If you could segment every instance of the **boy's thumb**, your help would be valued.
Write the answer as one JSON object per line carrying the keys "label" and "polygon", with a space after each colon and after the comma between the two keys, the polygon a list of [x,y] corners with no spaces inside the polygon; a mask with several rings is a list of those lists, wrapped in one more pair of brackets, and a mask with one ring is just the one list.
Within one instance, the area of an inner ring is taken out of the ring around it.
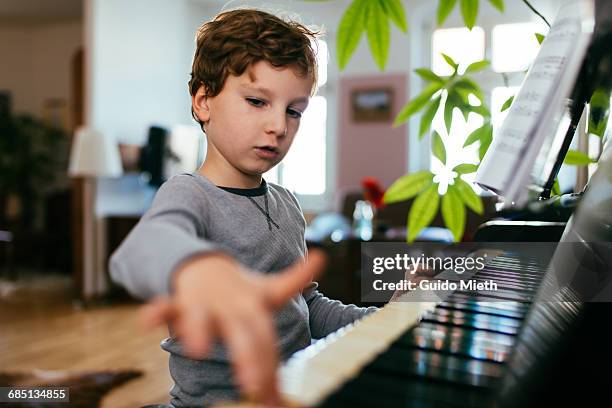
{"label": "boy's thumb", "polygon": [[140,319],[142,327],[146,330],[150,330],[162,324],[171,320],[174,314],[174,308],[168,298],[159,297],[141,307],[140,314]]}
{"label": "boy's thumb", "polygon": [[275,309],[282,307],[289,299],[293,297],[314,280],[318,278],[323,272],[326,262],[326,257],[322,250],[313,250],[309,252],[307,260],[297,262],[284,270],[275,274],[266,276],[265,289],[268,302]]}

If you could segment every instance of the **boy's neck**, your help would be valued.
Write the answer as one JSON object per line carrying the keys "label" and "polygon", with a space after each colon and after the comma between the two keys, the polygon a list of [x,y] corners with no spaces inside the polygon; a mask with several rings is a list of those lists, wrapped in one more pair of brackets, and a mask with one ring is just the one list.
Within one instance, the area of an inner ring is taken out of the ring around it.
{"label": "boy's neck", "polygon": [[236,169],[231,169],[234,171],[221,171],[221,169],[216,169],[214,165],[209,165],[205,162],[197,171],[200,175],[204,176],[214,184],[218,186],[225,187],[248,189],[249,188],[257,188],[261,186],[262,180],[261,175],[249,175],[242,173]]}

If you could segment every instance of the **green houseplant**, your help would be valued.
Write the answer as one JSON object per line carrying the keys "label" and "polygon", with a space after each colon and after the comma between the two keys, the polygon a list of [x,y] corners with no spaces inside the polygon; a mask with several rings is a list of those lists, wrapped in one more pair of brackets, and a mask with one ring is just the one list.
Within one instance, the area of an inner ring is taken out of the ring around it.
{"label": "green houseplant", "polygon": [[53,179],[54,167],[58,154],[59,143],[65,136],[62,130],[50,126],[30,115],[22,115],[12,116],[7,110],[0,115],[0,202],[0,208],[2,212],[0,216],[0,223],[6,224],[6,203],[11,195],[19,204],[19,218],[15,220],[20,228],[28,229],[32,227],[35,211],[35,203],[40,194],[40,185],[47,185]]}

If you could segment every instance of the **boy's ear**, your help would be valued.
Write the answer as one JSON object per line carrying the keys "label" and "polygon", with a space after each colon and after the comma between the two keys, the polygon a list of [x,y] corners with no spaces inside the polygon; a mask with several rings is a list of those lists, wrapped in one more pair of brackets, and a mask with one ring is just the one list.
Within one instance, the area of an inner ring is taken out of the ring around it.
{"label": "boy's ear", "polygon": [[210,117],[210,111],[208,102],[208,98],[206,95],[204,85],[200,86],[195,95],[192,96],[192,108],[194,113],[199,120],[203,123],[209,122]]}

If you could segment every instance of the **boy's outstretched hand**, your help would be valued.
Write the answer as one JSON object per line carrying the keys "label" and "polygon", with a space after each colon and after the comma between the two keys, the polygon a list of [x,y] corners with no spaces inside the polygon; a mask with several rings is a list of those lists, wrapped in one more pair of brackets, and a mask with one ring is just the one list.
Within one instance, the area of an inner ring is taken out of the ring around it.
{"label": "boy's outstretched hand", "polygon": [[184,263],[174,275],[172,298],[155,299],[143,308],[143,319],[146,327],[151,328],[168,322],[181,340],[186,352],[193,358],[204,358],[214,339],[219,336],[228,348],[238,384],[249,398],[263,403],[278,404],[279,400],[276,372],[279,360],[272,314],[305,287],[322,272],[325,262],[325,258],[321,251],[310,251],[307,261],[297,263],[278,273],[263,275],[249,270],[227,255],[207,254]]}

